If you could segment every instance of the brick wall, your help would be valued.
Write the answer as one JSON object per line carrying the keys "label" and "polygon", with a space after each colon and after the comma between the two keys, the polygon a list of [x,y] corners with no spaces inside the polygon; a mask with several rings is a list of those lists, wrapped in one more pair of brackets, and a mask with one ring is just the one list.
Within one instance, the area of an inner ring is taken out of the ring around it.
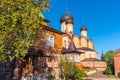
{"label": "brick wall", "polygon": [[114,59],[114,66],[115,76],[118,77],[118,73],[120,70],[120,52],[119,54],[115,54]]}
{"label": "brick wall", "polygon": [[95,68],[99,71],[105,71],[107,64],[106,66],[106,62],[100,61],[85,61],[81,62],[82,64],[82,66],[86,67]]}

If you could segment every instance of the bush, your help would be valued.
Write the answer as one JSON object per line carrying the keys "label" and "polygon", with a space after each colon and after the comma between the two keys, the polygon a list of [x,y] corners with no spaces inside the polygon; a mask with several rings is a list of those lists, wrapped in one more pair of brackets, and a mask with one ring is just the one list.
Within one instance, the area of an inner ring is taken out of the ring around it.
{"label": "bush", "polygon": [[74,78],[76,79],[80,79],[84,77],[84,70],[78,69],[77,68],[74,74]]}
{"label": "bush", "polygon": [[53,68],[49,68],[48,71],[48,80],[54,80],[55,79],[54,70]]}
{"label": "bush", "polygon": [[105,74],[109,75],[113,75],[113,72],[111,71],[111,67],[109,66],[108,65],[106,71],[105,69]]}

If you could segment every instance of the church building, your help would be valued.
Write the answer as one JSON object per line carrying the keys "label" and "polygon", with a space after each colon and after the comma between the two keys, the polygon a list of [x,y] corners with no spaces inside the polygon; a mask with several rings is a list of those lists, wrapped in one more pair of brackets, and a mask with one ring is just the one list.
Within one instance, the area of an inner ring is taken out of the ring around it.
{"label": "church building", "polygon": [[73,16],[70,15],[70,13],[66,11],[61,17],[60,19],[61,27],[61,32],[63,32],[66,34],[63,34],[63,41],[62,39],[63,43],[62,41],[63,45],[62,53],[67,59],[68,57],[68,61],[75,62],[78,64],[82,64],[83,67],[95,68],[100,71],[104,71],[106,68],[106,62],[102,61],[98,59],[98,53],[95,51],[93,42],[92,41],[92,40],[87,38],[88,29],[87,28],[84,24],[81,26],[79,30],[80,30],[80,36],[79,36],[73,33],[75,32],[73,32],[74,26],[74,20]]}

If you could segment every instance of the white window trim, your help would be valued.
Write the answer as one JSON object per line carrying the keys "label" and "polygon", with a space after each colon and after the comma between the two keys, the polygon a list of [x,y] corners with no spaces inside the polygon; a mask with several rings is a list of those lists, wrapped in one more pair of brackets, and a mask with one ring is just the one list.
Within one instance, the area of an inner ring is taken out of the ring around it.
{"label": "white window trim", "polygon": [[[54,37],[53,35],[46,34],[45,37],[45,39],[47,39],[46,36],[49,36],[49,40],[48,42],[49,42],[47,45],[47,40],[45,40],[45,45],[54,47]],[[53,37],[53,40],[52,38],[53,41],[50,40],[51,38],[50,37]],[[51,42],[52,42],[52,43],[51,44]]]}

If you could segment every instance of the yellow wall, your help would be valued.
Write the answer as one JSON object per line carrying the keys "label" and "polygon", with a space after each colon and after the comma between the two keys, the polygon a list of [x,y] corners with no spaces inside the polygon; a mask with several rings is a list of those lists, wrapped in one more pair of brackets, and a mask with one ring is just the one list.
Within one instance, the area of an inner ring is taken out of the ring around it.
{"label": "yellow wall", "polygon": [[70,23],[66,25],[67,27],[67,31],[68,33],[72,32],[73,34],[73,24]]}
{"label": "yellow wall", "polygon": [[82,30],[81,33],[82,38],[83,36],[87,38],[87,31],[86,30]]}
{"label": "yellow wall", "polygon": [[94,46],[93,45],[92,40],[88,40],[88,48],[89,48],[94,50]]}
{"label": "yellow wall", "polygon": [[80,44],[81,47],[87,47],[87,38],[83,36],[81,36],[80,41],[81,41]]}
{"label": "yellow wall", "polygon": [[52,48],[56,48],[60,50],[62,49],[62,34],[57,33],[47,30],[46,30],[45,34],[46,32],[46,34],[54,36],[54,47]]}
{"label": "yellow wall", "polygon": [[[54,46],[52,47],[53,49],[61,51],[62,50],[62,34],[60,34],[56,32],[47,29],[48,29],[44,28],[40,30],[40,34],[38,35],[38,38],[35,40],[35,42],[34,42],[34,46],[38,46],[39,47],[39,46],[44,46],[47,47],[46,45],[46,36],[48,34],[48,35],[54,36]],[[50,47],[48,46],[48,47]]]}
{"label": "yellow wall", "polygon": [[73,41],[76,47],[76,48],[80,48],[80,41],[78,36],[74,36]]}
{"label": "yellow wall", "polygon": [[64,32],[66,31],[66,26],[65,22],[62,22],[61,25],[61,31]]}

